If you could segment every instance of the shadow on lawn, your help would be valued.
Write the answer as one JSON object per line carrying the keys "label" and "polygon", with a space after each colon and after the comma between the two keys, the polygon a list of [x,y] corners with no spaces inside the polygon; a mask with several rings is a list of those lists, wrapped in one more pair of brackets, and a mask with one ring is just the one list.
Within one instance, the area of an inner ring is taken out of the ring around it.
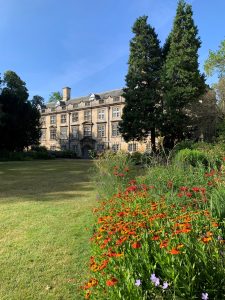
{"label": "shadow on lawn", "polygon": [[90,171],[89,170],[92,165],[92,161],[72,160],[62,160],[58,161],[13,162],[1,163],[0,168],[0,203],[20,201],[62,201],[71,200],[76,201],[77,199],[90,197],[92,191],[94,195],[94,187],[91,181]]}

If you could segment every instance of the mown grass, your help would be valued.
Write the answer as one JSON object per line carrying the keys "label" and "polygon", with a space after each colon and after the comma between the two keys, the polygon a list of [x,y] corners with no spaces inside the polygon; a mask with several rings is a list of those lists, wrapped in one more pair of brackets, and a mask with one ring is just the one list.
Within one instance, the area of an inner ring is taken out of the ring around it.
{"label": "mown grass", "polygon": [[95,204],[95,192],[88,170],[92,163],[88,161],[76,160],[56,160],[50,161],[13,162],[0,163],[0,285],[0,300],[51,299],[81,299],[79,292],[79,287],[87,273],[87,265],[89,253],[89,241],[90,233],[85,229],[92,224],[92,208]]}

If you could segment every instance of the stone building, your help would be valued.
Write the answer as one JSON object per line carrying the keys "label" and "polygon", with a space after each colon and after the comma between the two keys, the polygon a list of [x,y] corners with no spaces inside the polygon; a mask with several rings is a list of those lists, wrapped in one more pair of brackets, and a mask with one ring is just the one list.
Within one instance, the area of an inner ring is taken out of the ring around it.
{"label": "stone building", "polygon": [[71,98],[71,90],[68,86],[63,89],[63,100],[56,103],[48,103],[44,109],[42,107],[41,116],[42,132],[41,141],[41,145],[53,150],[71,150],[76,152],[79,157],[89,158],[89,150],[94,150],[98,152],[101,152],[107,149],[114,151],[122,150],[132,152],[138,151],[142,152],[150,150],[150,143],[140,143],[134,142],[130,143],[126,143],[123,139],[118,129],[118,125],[121,118],[125,100],[122,96],[123,90],[115,90],[98,94],[91,94],[88,96],[72,99]]}

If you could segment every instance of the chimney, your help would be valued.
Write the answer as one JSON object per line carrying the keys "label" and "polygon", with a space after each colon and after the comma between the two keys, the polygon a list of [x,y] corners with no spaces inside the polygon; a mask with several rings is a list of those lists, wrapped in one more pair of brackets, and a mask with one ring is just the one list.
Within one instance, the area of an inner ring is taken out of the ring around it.
{"label": "chimney", "polygon": [[63,90],[63,101],[65,101],[70,100],[71,94],[71,88],[67,87],[65,87],[61,90]]}

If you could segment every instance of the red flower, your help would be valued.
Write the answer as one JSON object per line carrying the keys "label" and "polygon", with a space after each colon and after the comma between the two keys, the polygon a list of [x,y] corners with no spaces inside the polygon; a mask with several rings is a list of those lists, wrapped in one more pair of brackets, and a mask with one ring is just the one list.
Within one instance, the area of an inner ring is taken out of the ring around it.
{"label": "red flower", "polygon": [[189,188],[185,186],[181,186],[183,187],[180,187],[180,191],[187,191],[188,189]]}
{"label": "red flower", "polygon": [[132,248],[136,249],[141,248],[141,243],[140,242],[136,242],[132,244]]}
{"label": "red flower", "polygon": [[106,285],[109,286],[113,286],[119,281],[117,279],[113,277],[112,279],[106,281]]}

